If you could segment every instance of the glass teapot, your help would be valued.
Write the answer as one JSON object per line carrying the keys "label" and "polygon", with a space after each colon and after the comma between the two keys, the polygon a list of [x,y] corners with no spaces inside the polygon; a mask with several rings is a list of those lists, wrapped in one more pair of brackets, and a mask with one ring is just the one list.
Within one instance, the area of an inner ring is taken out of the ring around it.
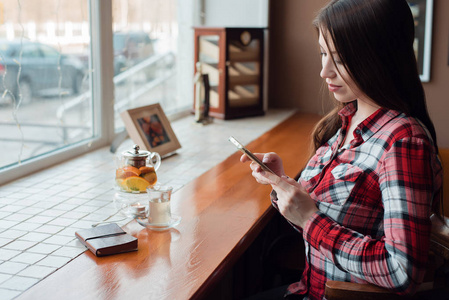
{"label": "glass teapot", "polygon": [[122,191],[132,193],[141,193],[146,192],[146,188],[154,185],[157,181],[156,171],[159,167],[161,163],[161,156],[156,152],[142,151],[138,145],[134,145],[132,150],[125,151],[120,155],[116,157],[116,175],[115,179],[117,187]]}

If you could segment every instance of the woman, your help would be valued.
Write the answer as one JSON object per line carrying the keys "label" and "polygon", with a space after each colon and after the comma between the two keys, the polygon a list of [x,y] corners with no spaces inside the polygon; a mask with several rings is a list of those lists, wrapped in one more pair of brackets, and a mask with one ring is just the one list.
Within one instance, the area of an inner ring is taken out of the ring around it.
{"label": "woman", "polygon": [[[430,225],[429,217],[438,207],[442,178],[441,165],[437,157],[437,144],[435,130],[426,108],[424,92],[419,77],[413,48],[414,34],[413,18],[406,0],[333,0],[320,11],[314,23],[318,31],[322,62],[321,75],[336,100],[336,108],[321,120],[312,135],[315,152],[297,182],[285,175],[280,157],[274,153],[257,154],[277,175],[262,171],[258,165],[251,163],[252,174],[259,183],[272,185],[272,203],[280,212],[304,237],[307,263],[301,281],[288,286],[286,294],[303,295],[305,299],[323,299],[326,280],[335,280],[372,284],[389,289],[401,295],[413,294],[423,279],[429,247]],[[241,162],[250,160],[243,154]]]}

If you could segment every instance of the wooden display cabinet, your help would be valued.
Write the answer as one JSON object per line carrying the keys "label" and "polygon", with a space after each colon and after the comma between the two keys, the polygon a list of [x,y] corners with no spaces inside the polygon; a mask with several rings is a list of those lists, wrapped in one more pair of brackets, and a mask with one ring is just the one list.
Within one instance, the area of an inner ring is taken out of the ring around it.
{"label": "wooden display cabinet", "polygon": [[231,119],[264,114],[263,95],[264,28],[223,28],[195,27],[195,73],[197,72],[196,63],[201,61],[202,73],[209,75],[210,93],[210,104],[209,115],[221,119]]}

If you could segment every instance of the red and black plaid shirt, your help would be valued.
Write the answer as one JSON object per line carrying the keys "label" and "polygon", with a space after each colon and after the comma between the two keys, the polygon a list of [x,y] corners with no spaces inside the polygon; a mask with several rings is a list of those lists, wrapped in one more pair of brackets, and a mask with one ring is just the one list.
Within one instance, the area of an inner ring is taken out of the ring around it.
{"label": "red and black plaid shirt", "polygon": [[343,122],[342,127],[325,145],[318,149],[302,173],[299,181],[316,202],[319,212],[313,215],[303,229],[297,228],[303,235],[306,248],[307,265],[300,282],[290,285],[288,294],[304,294],[306,299],[323,299],[326,280],[333,280],[363,283],[371,283],[394,291],[399,294],[411,294],[423,280],[428,253],[431,223],[429,219],[433,200],[439,201],[437,195],[442,183],[442,169],[430,136],[423,125],[415,119],[398,112],[381,108],[360,124],[354,132],[354,139],[347,145],[339,148],[345,136],[349,121],[356,109],[352,103],[339,112]]}

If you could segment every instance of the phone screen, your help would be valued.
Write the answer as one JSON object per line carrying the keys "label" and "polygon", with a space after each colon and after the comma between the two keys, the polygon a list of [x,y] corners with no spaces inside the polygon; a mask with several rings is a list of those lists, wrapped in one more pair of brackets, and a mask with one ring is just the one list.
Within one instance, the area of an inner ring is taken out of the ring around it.
{"label": "phone screen", "polygon": [[247,149],[239,142],[232,136],[230,136],[229,139],[229,141],[235,145],[240,151],[247,155],[250,159],[260,165],[263,170],[270,172],[274,174],[275,173],[251,152]]}

